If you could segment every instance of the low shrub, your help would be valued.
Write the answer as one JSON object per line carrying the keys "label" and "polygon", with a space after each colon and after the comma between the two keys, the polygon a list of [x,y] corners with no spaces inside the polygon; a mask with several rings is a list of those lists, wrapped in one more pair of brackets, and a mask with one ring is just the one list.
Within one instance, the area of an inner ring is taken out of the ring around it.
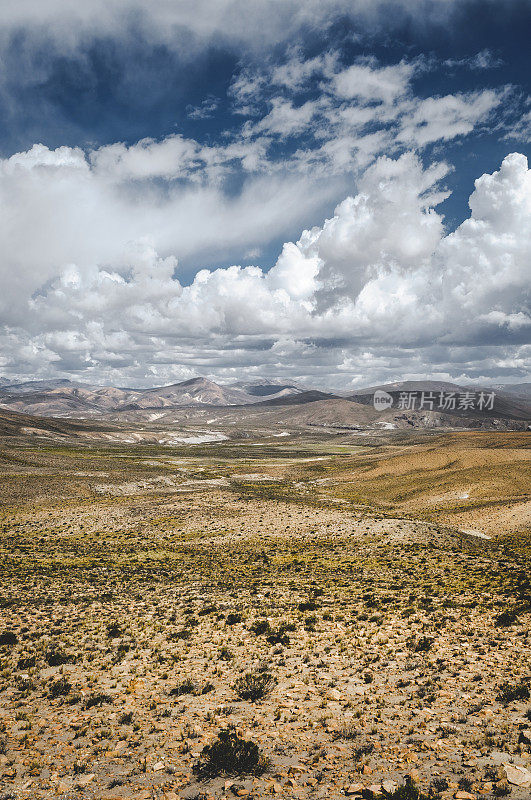
{"label": "low shrub", "polygon": [[113,622],[107,625],[107,635],[111,638],[117,638],[123,635],[123,632],[120,626],[117,622]]}
{"label": "low shrub", "polygon": [[170,690],[169,693],[170,696],[179,696],[187,694],[193,694],[197,691],[197,687],[194,681],[188,678],[179,683]]}
{"label": "low shrub", "polygon": [[239,736],[233,725],[219,732],[218,737],[213,743],[204,747],[198,760],[193,767],[194,774],[203,779],[213,778],[224,774],[233,775],[260,775],[268,769],[269,761],[262,753],[258,745]]}
{"label": "low shrub", "polygon": [[63,677],[53,682],[50,686],[48,693],[50,698],[55,698],[66,695],[71,691],[72,685]]}
{"label": "low shrub", "polygon": [[234,625],[238,623],[242,622],[243,617],[240,613],[232,612],[234,613],[229,613],[226,618],[226,624],[230,626]]}
{"label": "low shrub", "polygon": [[71,655],[65,652],[55,645],[51,645],[45,652],[45,659],[49,666],[59,666],[71,662],[73,659]]}
{"label": "low shrub", "polygon": [[112,699],[109,695],[102,693],[95,693],[88,696],[85,701],[85,708],[89,709],[95,706],[99,706],[105,703],[112,703]]}
{"label": "low shrub", "polygon": [[251,625],[250,630],[257,635],[262,635],[269,634],[271,631],[270,623],[266,620],[257,620]]}
{"label": "low shrub", "polygon": [[524,700],[530,698],[530,691],[528,687],[525,683],[511,684],[507,682],[500,686],[500,690],[497,699],[501,702],[505,704],[518,700]]}
{"label": "low shrub", "polygon": [[17,645],[18,639],[15,633],[11,631],[5,631],[0,634],[0,646],[4,647]]}
{"label": "low shrub", "polygon": [[271,691],[276,682],[273,676],[267,672],[247,672],[235,681],[234,688],[235,691],[241,699],[246,700],[255,701],[263,698]]}

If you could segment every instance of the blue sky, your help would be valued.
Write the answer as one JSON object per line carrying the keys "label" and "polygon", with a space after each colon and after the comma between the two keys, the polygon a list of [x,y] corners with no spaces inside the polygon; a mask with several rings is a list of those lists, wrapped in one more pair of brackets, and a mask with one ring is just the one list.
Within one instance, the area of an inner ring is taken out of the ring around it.
{"label": "blue sky", "polygon": [[260,374],[346,387],[390,379],[431,375],[452,379],[522,381],[527,375],[530,180],[526,162],[531,142],[530,34],[531,3],[520,0],[423,2],[419,0],[294,2],[290,0],[200,0],[196,3],[88,0],[79,8],[64,0],[22,0],[7,11],[0,26],[2,73],[0,80],[0,184],[5,218],[0,223],[4,296],[0,303],[0,373],[23,377],[61,375],[81,380],[147,385],[205,374],[222,381]]}

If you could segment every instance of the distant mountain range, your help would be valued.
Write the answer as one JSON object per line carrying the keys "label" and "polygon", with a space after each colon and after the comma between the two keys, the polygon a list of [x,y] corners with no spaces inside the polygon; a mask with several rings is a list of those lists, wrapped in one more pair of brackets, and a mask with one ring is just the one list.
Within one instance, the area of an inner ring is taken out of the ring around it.
{"label": "distant mountain range", "polygon": [[[244,408],[253,406],[253,417],[261,413],[269,415],[275,410],[296,417],[311,417],[314,412],[333,424],[335,413],[337,425],[356,425],[356,419],[363,417],[363,425],[373,418],[382,422],[391,415],[413,415],[411,419],[438,420],[437,424],[443,424],[446,418],[475,420],[496,419],[523,421],[531,419],[531,384],[501,385],[493,387],[469,386],[437,381],[406,381],[362,388],[348,394],[344,392],[326,392],[284,381],[259,380],[222,385],[201,377],[179,383],[146,389],[121,388],[109,386],[94,386],[64,379],[57,379],[12,383],[0,377],[0,406],[9,410],[38,416],[76,419],[105,418],[116,420],[151,422],[158,420],[170,422],[181,419],[186,409],[233,409],[243,418],[250,414]],[[374,392],[383,393],[389,408],[374,409]],[[362,406],[371,406],[369,417],[368,410],[361,413]],[[386,416],[380,416],[382,409]]]}
{"label": "distant mountain range", "polygon": [[117,411],[154,410],[202,405],[207,406],[234,406],[279,399],[300,393],[304,390],[295,384],[269,381],[239,382],[231,386],[221,385],[201,377],[166,386],[143,389],[120,388],[109,386],[96,386],[62,379],[33,381],[20,383],[10,383],[5,379],[0,379],[0,405],[17,411],[44,416],[90,418]]}

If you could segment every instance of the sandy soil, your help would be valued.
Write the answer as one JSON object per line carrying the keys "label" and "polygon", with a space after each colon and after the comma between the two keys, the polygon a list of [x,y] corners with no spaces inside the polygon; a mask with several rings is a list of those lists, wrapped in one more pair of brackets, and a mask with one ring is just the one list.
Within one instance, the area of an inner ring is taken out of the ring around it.
{"label": "sandy soil", "polygon": [[[425,797],[529,799],[531,779],[530,537],[523,534],[519,503],[510,503],[509,478],[501,499],[516,517],[507,534],[488,540],[459,532],[459,527],[485,529],[486,515],[435,509],[456,524],[421,517],[434,507],[431,499],[419,504],[418,517],[403,513],[387,482],[387,449],[343,455],[276,450],[236,459],[223,449],[193,453],[184,449],[166,456],[161,452],[2,445],[2,457],[0,684],[0,787],[4,797],[103,800],[114,798],[327,798],[392,796],[408,775]],[[258,747],[233,775],[227,755],[208,761],[206,749],[229,729],[232,742],[254,742]],[[416,460],[418,502],[426,485],[422,469],[441,474],[449,452],[429,451]],[[344,491],[355,470],[361,482],[380,469],[381,482],[369,479],[378,500],[364,505]],[[444,488],[430,487],[429,494],[455,503],[453,477]],[[519,470],[519,458],[507,459],[502,446],[497,471]],[[473,480],[461,481],[473,498]],[[250,686],[259,693],[251,699],[244,692]],[[462,470],[476,469],[463,457]],[[404,468],[410,487],[415,477]]]}

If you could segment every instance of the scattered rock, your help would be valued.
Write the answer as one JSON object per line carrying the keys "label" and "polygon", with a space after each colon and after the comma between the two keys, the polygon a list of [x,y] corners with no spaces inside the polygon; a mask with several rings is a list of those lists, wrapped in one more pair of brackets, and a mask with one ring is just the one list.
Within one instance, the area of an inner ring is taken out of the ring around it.
{"label": "scattered rock", "polygon": [[531,772],[525,768],[517,765],[505,764],[503,768],[505,772],[508,782],[517,786],[526,788],[531,787]]}
{"label": "scattered rock", "polygon": [[77,785],[83,788],[87,786],[91,782],[95,779],[95,773],[90,773],[79,776],[76,781]]}
{"label": "scattered rock", "polygon": [[396,791],[398,787],[397,783],[391,780],[387,780],[382,782],[382,789],[386,792],[390,794],[391,794]]}
{"label": "scattered rock", "polygon": [[361,795],[362,792],[364,788],[363,784],[358,783],[356,784],[352,784],[345,788],[345,794],[350,796],[353,795]]}

